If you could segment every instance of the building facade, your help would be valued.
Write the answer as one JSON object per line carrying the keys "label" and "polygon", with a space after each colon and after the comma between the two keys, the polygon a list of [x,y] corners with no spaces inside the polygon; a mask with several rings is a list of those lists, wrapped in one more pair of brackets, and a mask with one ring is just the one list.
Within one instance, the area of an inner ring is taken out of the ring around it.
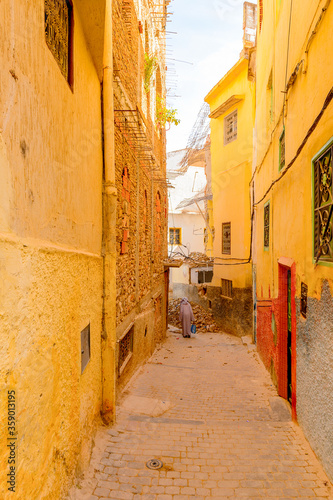
{"label": "building facade", "polygon": [[[1,178],[0,199],[1,353],[0,370],[2,385],[0,402],[2,415],[15,411],[15,461],[10,470],[7,426],[1,429],[1,452],[0,497],[10,499],[14,489],[16,499],[39,498],[57,499],[63,497],[76,473],[88,464],[95,429],[100,413],[106,423],[114,422],[117,391],[163,336],[165,331],[166,301],[163,255],[167,255],[165,165],[165,132],[156,117],[157,94],[164,98],[164,58],[163,45],[167,2],[97,0],[92,3],[84,0],[31,0],[24,2],[3,1],[0,6],[1,25],[0,38],[2,73],[0,92],[0,164]],[[133,137],[129,118],[124,125],[123,116],[132,113],[143,124],[145,148],[155,159],[143,157]],[[148,79],[145,63],[145,45],[147,38],[154,69]],[[123,341],[128,328],[132,329],[131,342]],[[145,236],[141,243],[143,224]]]}
{"label": "building facade", "polygon": [[164,261],[167,257],[167,188],[166,184],[165,129],[158,119],[158,109],[165,104],[165,44],[166,2],[161,0],[153,1],[113,1],[115,145],[115,164],[117,192],[117,233],[116,237],[117,273],[117,326],[116,367],[119,388],[123,386],[141,362],[153,353],[156,343],[164,339],[166,328],[168,270],[164,268]]}
{"label": "building facade", "polygon": [[208,287],[207,295],[211,302],[214,315],[220,321],[224,331],[238,335],[252,334],[253,305],[252,298],[251,233],[251,209],[249,189],[252,167],[253,133],[255,110],[255,85],[248,77],[248,53],[243,53],[240,59],[235,65],[206,96],[205,101],[210,105],[211,131],[211,181],[213,198],[214,241],[213,245],[214,269],[212,285]]}
{"label": "building facade", "polygon": [[253,174],[255,225],[253,237],[254,269],[256,288],[256,330],[257,348],[278,389],[280,395],[291,402],[293,416],[301,425],[313,449],[321,460],[332,479],[333,475],[332,429],[333,425],[332,399],[333,377],[333,319],[332,180],[332,171],[333,67],[329,40],[333,21],[333,5],[328,1],[305,2],[284,0],[271,2],[265,0],[259,2],[260,12],[257,35],[257,82],[256,141],[254,169]]}
{"label": "building facade", "polygon": [[[186,296],[195,302],[199,300],[198,291],[194,285],[211,281],[212,273],[211,262],[206,258],[207,240],[206,236],[210,230],[207,207],[207,201],[212,198],[207,193],[207,171],[210,167],[207,163],[207,153],[210,148],[206,147],[187,155],[187,149],[167,153],[167,177],[169,182],[168,253],[170,259],[183,259],[184,263],[180,268],[175,267],[170,269],[169,291],[173,299]],[[186,164],[182,165],[185,156]]]}

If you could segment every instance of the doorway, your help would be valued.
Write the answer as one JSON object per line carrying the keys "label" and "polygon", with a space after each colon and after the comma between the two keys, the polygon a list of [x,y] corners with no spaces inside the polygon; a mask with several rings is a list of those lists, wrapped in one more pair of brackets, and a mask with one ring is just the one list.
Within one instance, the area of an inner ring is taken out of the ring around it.
{"label": "doorway", "polygon": [[287,275],[287,314],[288,336],[287,354],[288,374],[288,400],[292,405],[292,366],[293,360],[292,337],[292,332],[291,309],[291,270],[288,270]]}
{"label": "doorway", "polygon": [[279,363],[278,374],[278,391],[280,396],[290,402],[292,409],[292,415],[294,420],[296,420],[296,305],[295,301],[296,287],[296,267],[294,263],[291,259],[279,259],[279,307],[278,350]]}

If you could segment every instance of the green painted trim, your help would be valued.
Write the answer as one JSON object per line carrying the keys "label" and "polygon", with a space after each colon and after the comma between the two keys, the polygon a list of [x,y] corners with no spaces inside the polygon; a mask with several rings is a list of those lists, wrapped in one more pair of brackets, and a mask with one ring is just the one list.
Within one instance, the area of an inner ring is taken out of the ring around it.
{"label": "green painted trim", "polygon": [[[271,237],[271,211],[270,200],[268,200],[264,205],[264,215],[265,213],[265,208],[268,204],[270,206],[269,213],[270,217],[269,222],[269,244],[271,240],[270,235]],[[264,243],[264,251],[269,252],[270,248],[270,246],[266,247]],[[265,218],[264,219],[264,232],[265,230]],[[265,215],[263,216],[265,217]]]}
{"label": "green painted trim", "polygon": [[[283,165],[281,165],[281,138],[282,138],[284,134],[284,138],[285,136],[285,127],[283,127],[283,130],[279,138],[279,173],[285,166],[285,160]],[[285,151],[286,153],[286,148]]]}
{"label": "green painted trim", "polygon": [[312,261],[314,265],[321,265],[325,267],[333,267],[333,262],[323,261],[319,260],[317,264],[316,263],[315,252],[314,248],[315,242],[315,236],[314,204],[314,164],[318,159],[328,148],[332,146],[333,142],[333,137],[331,137],[327,143],[315,154],[311,161],[311,173],[312,191],[311,196],[312,194],[311,204],[312,214],[311,212],[312,218]]}

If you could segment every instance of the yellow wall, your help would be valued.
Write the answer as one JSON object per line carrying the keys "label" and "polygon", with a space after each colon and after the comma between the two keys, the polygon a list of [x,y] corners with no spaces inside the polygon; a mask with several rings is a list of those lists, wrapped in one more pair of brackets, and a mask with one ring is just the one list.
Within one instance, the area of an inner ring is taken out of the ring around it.
{"label": "yellow wall", "polygon": [[[211,113],[234,95],[238,95],[243,97],[241,101],[231,107],[219,117],[211,120],[211,141],[213,208],[215,233],[214,248],[215,263],[229,262],[217,258],[249,259],[250,253],[250,206],[249,183],[251,178],[254,116],[254,96],[255,88],[254,84],[248,81],[248,59],[240,59],[224,78],[215,86],[205,99],[210,105]],[[213,286],[221,286],[221,278],[232,280],[234,288],[244,288],[252,286],[251,264],[237,266],[230,266],[214,265],[214,271]],[[238,124],[237,139],[224,146],[224,118],[236,109],[238,110]],[[222,255],[222,222],[231,222],[231,255]]]}
{"label": "yellow wall", "polygon": [[[0,9],[2,28],[0,47],[2,65],[0,115],[0,282],[0,341],[1,415],[5,417],[7,405],[6,390],[15,389],[17,399],[17,490],[15,498],[24,500],[38,498],[59,499],[66,490],[73,473],[88,461],[95,420],[101,405],[101,336],[103,277],[101,253],[102,223],[102,158],[100,82],[81,27],[80,12],[74,9],[75,28],[74,45],[74,93],[70,89],[45,41],[44,28],[44,1],[1,2]],[[8,450],[6,446],[7,430],[4,423],[1,429],[1,451],[0,498],[12,498],[6,483]],[[81,376],[80,332],[89,322],[91,326],[91,360]]]}
{"label": "yellow wall", "polygon": [[[278,10],[277,3],[264,2],[264,19],[261,32],[258,36],[257,75],[257,169],[255,179],[256,201],[260,200],[273,180],[279,177],[279,139],[284,123],[286,138],[286,166],[292,160],[311,126],[321,110],[333,80],[333,67],[331,63],[331,47],[329,41],[333,24],[333,5],[329,6],[306,54],[307,44],[326,2],[293,2],[289,56],[287,75],[288,80],[299,62],[303,61],[294,83],[288,92],[283,123],[283,106],[287,57],[290,10],[290,2],[283,0]],[[268,296],[270,287],[272,296],[277,297],[278,291],[278,268],[276,264],[278,257],[289,257],[295,261],[297,273],[297,295],[300,296],[301,281],[307,282],[309,296],[320,298],[322,280],[326,278],[333,279],[332,268],[319,264],[316,268],[313,263],[312,206],[312,169],[311,160],[332,136],[333,107],[331,103],[298,158],[283,178],[274,186],[266,197],[256,208],[256,228],[254,244],[257,253],[258,269],[257,273],[258,295]],[[271,219],[270,248],[268,252],[263,250],[263,216],[264,205],[269,199],[271,204]],[[268,120],[269,94],[266,83],[273,68],[273,121]],[[330,280],[332,292],[333,282]],[[279,10],[278,15],[273,14]]]}
{"label": "yellow wall", "polygon": [[214,228],[213,207],[213,200],[207,200],[207,221],[209,225],[210,229],[207,226],[206,230],[205,249],[205,251],[206,255],[211,258],[214,254],[213,255],[214,249],[213,251],[214,245],[214,233],[215,229]]}

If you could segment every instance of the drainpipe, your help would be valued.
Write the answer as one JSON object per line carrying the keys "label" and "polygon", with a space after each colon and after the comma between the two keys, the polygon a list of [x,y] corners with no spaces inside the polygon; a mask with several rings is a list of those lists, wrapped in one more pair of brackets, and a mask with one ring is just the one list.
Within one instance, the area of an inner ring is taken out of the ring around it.
{"label": "drainpipe", "polygon": [[115,179],[114,118],[113,89],[113,53],[112,30],[112,0],[106,0],[105,7],[105,21],[103,67],[102,97],[103,127],[103,147],[104,161],[103,184],[103,240],[102,244],[103,252],[103,318],[102,341],[102,405],[101,414],[105,424],[115,423],[116,377],[115,371],[116,331],[116,226],[117,192]]}

